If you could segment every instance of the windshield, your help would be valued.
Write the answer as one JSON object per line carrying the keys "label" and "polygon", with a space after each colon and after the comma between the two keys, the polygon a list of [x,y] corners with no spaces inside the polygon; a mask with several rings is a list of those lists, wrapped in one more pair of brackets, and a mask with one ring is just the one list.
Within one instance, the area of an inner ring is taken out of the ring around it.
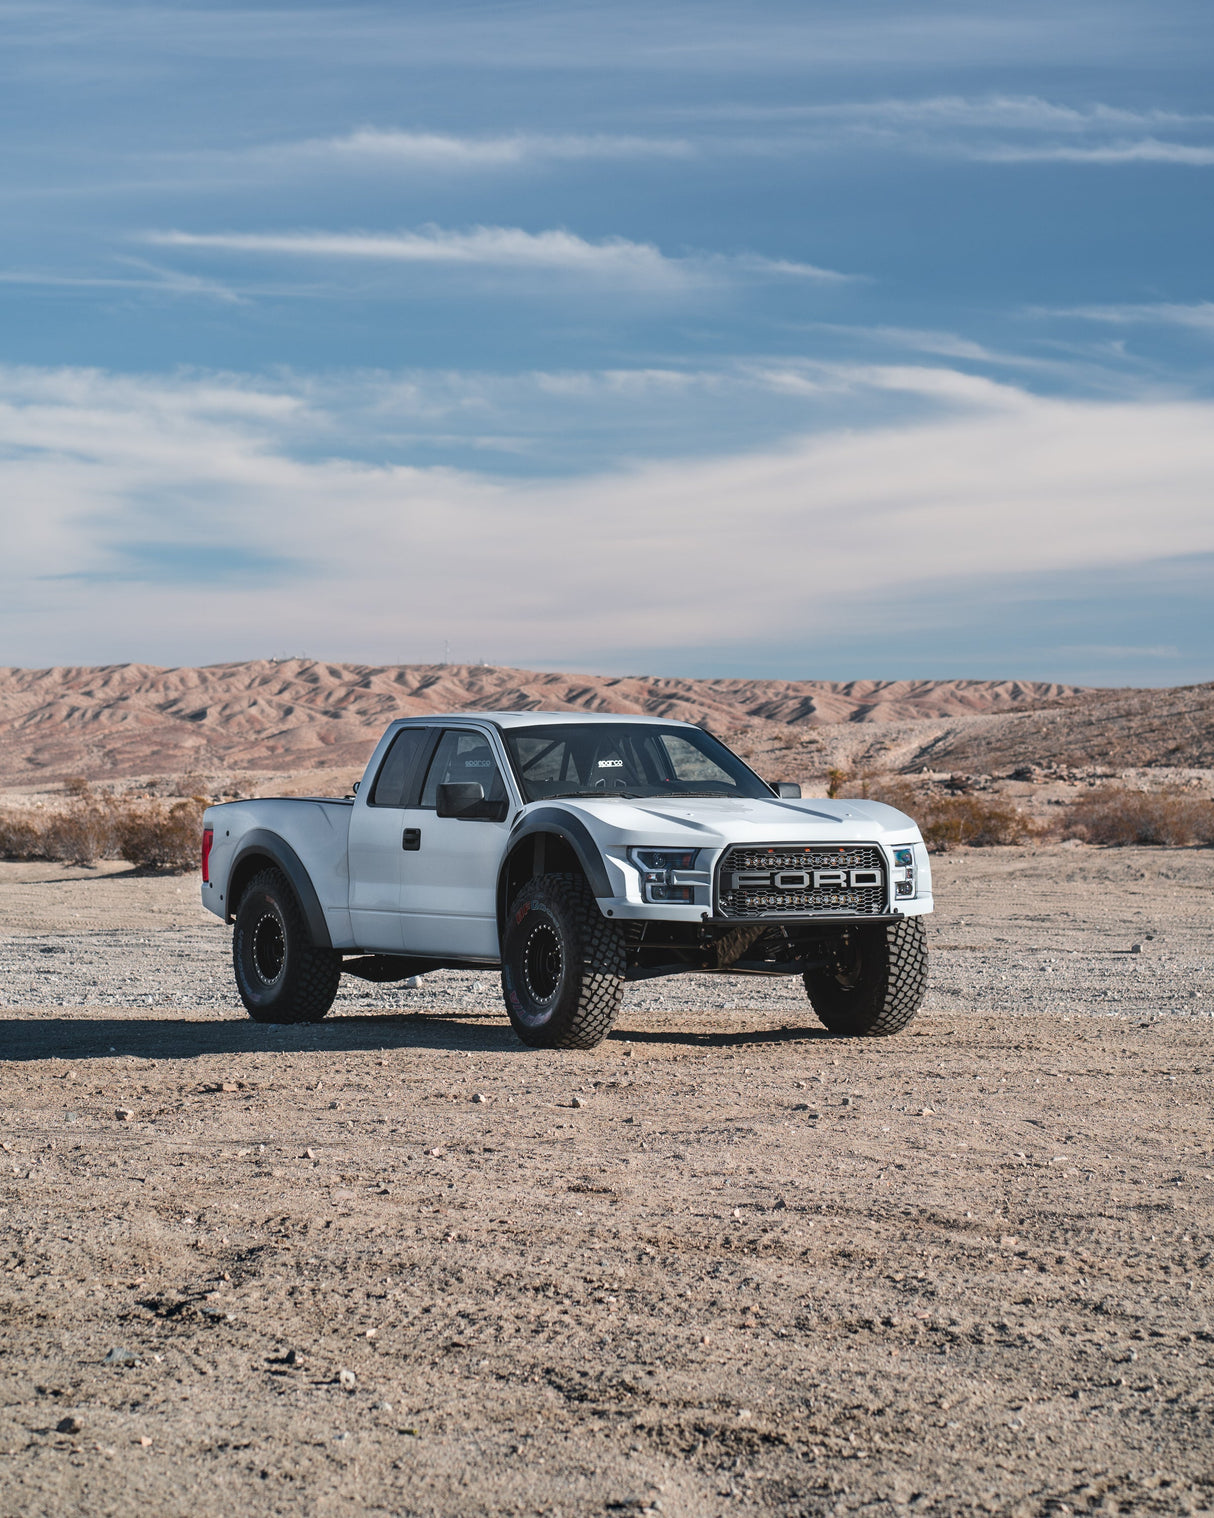
{"label": "windshield", "polygon": [[652,725],[622,721],[528,727],[504,732],[524,797],[528,802],[553,797],[617,795],[632,797],[687,796],[721,796],[771,799],[772,790],[717,739],[697,728]]}

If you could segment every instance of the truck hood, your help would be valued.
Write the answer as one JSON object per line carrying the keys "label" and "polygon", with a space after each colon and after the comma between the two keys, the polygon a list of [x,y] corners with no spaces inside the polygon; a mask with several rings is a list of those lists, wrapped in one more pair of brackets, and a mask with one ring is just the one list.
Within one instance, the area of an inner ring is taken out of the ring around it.
{"label": "truck hood", "polygon": [[533,806],[554,806],[580,817],[600,843],[628,846],[646,845],[691,848],[718,848],[740,843],[783,842],[864,842],[907,843],[921,840],[914,820],[890,806],[874,801],[813,799],[651,798],[632,800],[604,799],[576,798],[537,803]]}

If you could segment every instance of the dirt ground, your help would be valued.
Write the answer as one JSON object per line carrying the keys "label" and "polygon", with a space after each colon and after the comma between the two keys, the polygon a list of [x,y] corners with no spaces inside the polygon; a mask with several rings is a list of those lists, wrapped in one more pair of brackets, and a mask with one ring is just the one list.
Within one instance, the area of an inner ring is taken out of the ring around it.
{"label": "dirt ground", "polygon": [[6,1515],[514,1514],[579,1515],[1200,1513],[1214,1511],[1214,1141],[1212,903],[1214,852],[1066,847],[962,852],[937,860],[931,996],[917,1024],[897,1039],[848,1043],[819,1029],[796,983],[741,978],[686,978],[634,986],[615,1036],[588,1055],[527,1052],[512,1040],[493,976],[434,975],[417,991],[349,982],[326,1023],[306,1029],[258,1027],[242,1017],[231,986],[227,930],[200,910],[192,879],[0,864],[0,1512]]}

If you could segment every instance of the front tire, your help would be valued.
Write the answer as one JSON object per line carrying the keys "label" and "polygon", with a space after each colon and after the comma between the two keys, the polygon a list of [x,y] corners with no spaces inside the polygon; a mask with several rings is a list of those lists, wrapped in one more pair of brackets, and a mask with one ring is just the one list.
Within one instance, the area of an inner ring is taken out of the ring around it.
{"label": "front tire", "polygon": [[915,1017],[925,995],[927,974],[927,943],[922,917],[912,917],[889,924],[869,924],[845,930],[831,945],[828,968],[805,972],[804,984],[815,1013],[830,1032],[844,1036],[888,1036],[903,1030]]}
{"label": "front tire", "polygon": [[249,1017],[258,1022],[288,1024],[320,1021],[332,1006],[341,977],[341,957],[336,951],[316,947],[311,941],[304,916],[288,880],[279,869],[269,868],[256,875],[242,894],[237,911],[233,939],[233,959],[237,987]]}
{"label": "front tire", "polygon": [[604,918],[584,879],[575,875],[544,875],[528,881],[511,906],[502,942],[502,987],[508,1015],[520,1041],[534,1048],[590,1049],[603,1042],[615,1021],[624,997],[625,947],[618,926]]}

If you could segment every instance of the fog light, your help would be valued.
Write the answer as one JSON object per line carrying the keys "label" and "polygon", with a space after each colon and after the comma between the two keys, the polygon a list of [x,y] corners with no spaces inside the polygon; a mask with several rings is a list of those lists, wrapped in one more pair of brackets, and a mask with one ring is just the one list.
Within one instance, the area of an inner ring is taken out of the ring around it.
{"label": "fog light", "polygon": [[896,881],[895,890],[896,897],[903,898],[913,897],[915,893],[915,886],[913,880]]}

